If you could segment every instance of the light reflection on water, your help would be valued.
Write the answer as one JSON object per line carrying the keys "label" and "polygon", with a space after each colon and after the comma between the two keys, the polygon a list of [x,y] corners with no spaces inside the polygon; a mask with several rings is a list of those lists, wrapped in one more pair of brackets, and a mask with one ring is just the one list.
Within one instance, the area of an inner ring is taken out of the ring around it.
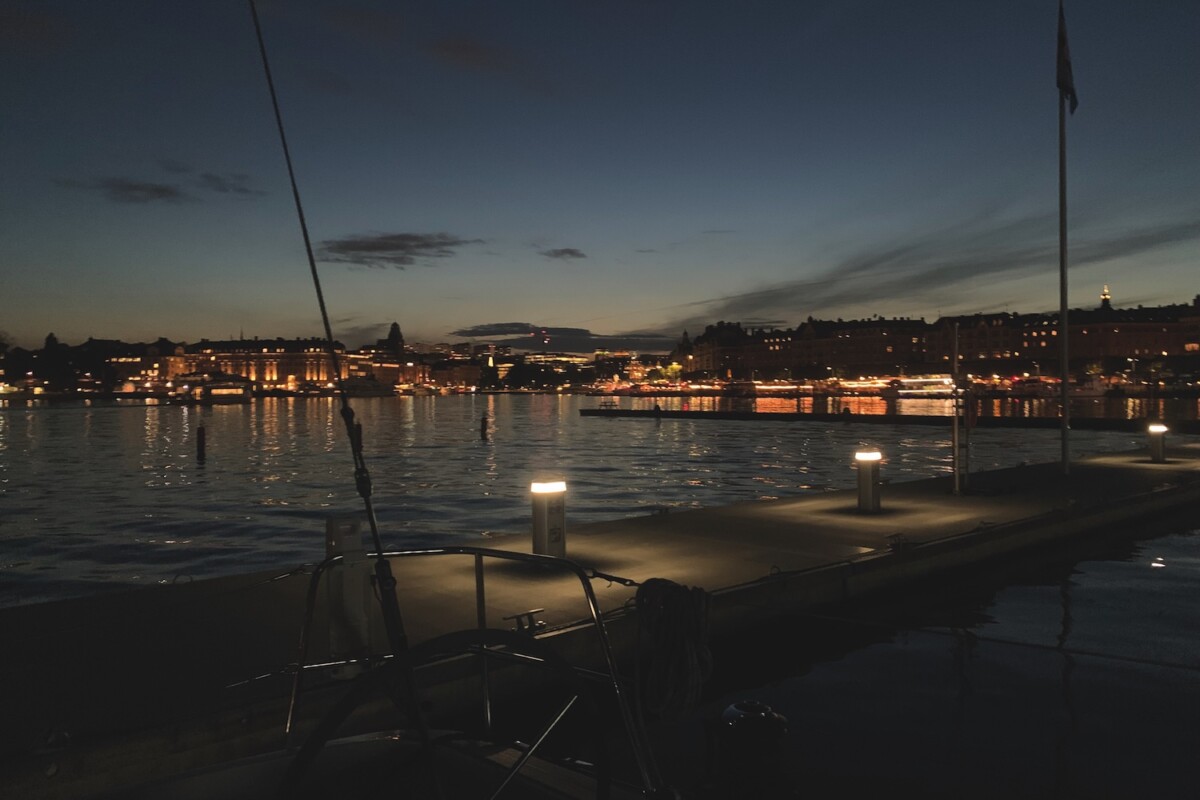
{"label": "light reflection on water", "polygon": [[[952,412],[952,401],[947,398],[902,398],[888,399],[876,396],[780,397],[743,398],[718,396],[698,397],[630,397],[617,398],[617,408],[649,410],[657,404],[664,410],[725,411],[750,411],[768,413],[821,413],[838,414],[846,410],[854,414],[949,416]],[[1113,398],[1072,398],[1071,417],[1134,420],[1152,418],[1191,420],[1200,419],[1200,398],[1123,397]],[[1027,398],[978,398],[979,415],[997,417],[1058,417],[1059,400],[1051,397]]]}
{"label": "light reflection on water", "polygon": [[1195,798],[1196,719],[1200,716],[1200,642],[1193,633],[1200,603],[1195,587],[1200,580],[1199,532],[1186,524],[1140,532],[1157,537],[1136,542],[1116,538],[1079,563],[1051,563],[1009,572],[1000,585],[945,596],[934,605],[880,624],[873,610],[854,621],[802,617],[747,642],[739,658],[751,665],[675,728],[661,754],[690,789],[715,782],[709,765],[692,761],[707,746],[697,735],[730,704],[753,698],[789,719],[778,765],[768,772],[777,794],[747,792],[744,796],[870,797],[880,792],[927,797]]}
{"label": "light reflection on water", "polygon": [[[362,510],[354,488],[353,467],[337,403],[327,399],[268,398],[246,405],[203,408],[134,404],[88,404],[0,409],[0,544],[3,550],[1,604],[88,590],[88,584],[150,582],[294,564],[322,557],[324,516]],[[884,476],[895,481],[927,477],[950,470],[949,430],[925,426],[580,417],[578,409],[597,405],[593,397],[507,394],[441,397],[361,398],[352,403],[365,430],[366,460],[374,480],[374,500],[386,547],[410,547],[450,541],[474,541],[487,532],[524,531],[529,524],[529,482],[552,477],[567,480],[569,520],[590,521],[670,509],[712,506],[853,486],[852,451],[863,445],[878,446],[885,453]],[[1058,458],[1058,431],[977,429],[972,436],[972,465],[984,469]],[[1078,430],[1072,434],[1074,454],[1142,447],[1140,436]],[[198,464],[195,443],[200,424],[206,431],[207,461]],[[662,398],[664,408],[684,401],[706,407],[711,398]],[[480,437],[480,418],[489,418],[488,441]],[[851,398],[861,410],[879,398]]]}

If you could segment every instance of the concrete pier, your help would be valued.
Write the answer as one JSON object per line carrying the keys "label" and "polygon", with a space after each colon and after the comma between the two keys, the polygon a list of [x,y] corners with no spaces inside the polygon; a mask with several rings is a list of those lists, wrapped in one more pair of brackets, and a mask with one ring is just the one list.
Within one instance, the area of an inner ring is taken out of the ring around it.
{"label": "concrete pier", "polygon": [[[1144,451],[1080,458],[1064,476],[1059,464],[1032,465],[974,474],[969,494],[953,495],[950,477],[882,485],[881,511],[861,514],[853,490],[569,526],[565,556],[583,567],[640,583],[659,577],[711,593],[711,628],[719,660],[721,635],[784,613],[832,609],[845,602],[889,598],[983,564],[1122,524],[1135,531],[1147,520],[1200,502],[1200,444],[1169,446],[1161,464]],[[144,770],[148,762],[179,769],[230,755],[279,747],[289,676],[284,667],[295,660],[310,567],[161,587],[0,610],[0,628],[9,647],[0,672],[0,797],[72,797]],[[515,619],[536,619],[564,650],[583,652],[585,609],[577,581],[518,563],[502,563],[487,568],[486,622],[490,627],[513,628]],[[471,558],[418,556],[395,561],[400,606],[412,642],[479,624]],[[599,579],[592,582],[618,656],[625,661],[632,653],[638,624],[631,606],[637,587]],[[530,535],[524,531],[469,543],[493,549],[530,552]],[[328,657],[328,617],[319,607],[316,623],[312,660]]]}

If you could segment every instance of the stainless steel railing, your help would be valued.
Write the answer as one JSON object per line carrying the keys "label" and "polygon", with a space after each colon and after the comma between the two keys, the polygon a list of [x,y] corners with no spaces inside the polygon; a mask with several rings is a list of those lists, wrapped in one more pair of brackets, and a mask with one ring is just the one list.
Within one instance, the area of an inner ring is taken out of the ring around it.
{"label": "stainless steel railing", "polygon": [[[485,559],[497,559],[543,565],[577,577],[586,603],[587,618],[577,621],[592,626],[603,661],[604,673],[576,666],[571,667],[581,676],[605,682],[611,690],[645,791],[650,794],[663,787],[640,717],[635,715],[619,677],[618,667],[601,611],[586,570],[570,560],[549,556],[482,548],[453,546],[371,554],[368,558],[398,559],[455,556],[471,556],[474,562],[476,621],[478,630],[487,629]],[[333,566],[341,562],[344,556],[335,555],[317,565],[310,579],[284,735],[290,736],[294,728],[312,635],[312,630],[321,578]],[[482,656],[480,670],[484,725],[490,730],[492,722],[492,700],[487,658]],[[501,655],[501,653],[484,649],[481,655]],[[537,661],[535,656],[519,656]],[[330,662],[343,665],[350,661]]]}

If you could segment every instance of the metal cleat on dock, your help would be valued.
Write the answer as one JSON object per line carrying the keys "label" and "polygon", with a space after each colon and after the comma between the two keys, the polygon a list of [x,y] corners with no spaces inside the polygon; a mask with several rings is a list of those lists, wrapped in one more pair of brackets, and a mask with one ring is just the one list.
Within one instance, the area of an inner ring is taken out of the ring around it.
{"label": "metal cleat on dock", "polygon": [[535,619],[534,615],[545,611],[545,608],[538,608],[503,617],[506,622],[510,620],[515,622],[514,631],[532,634],[545,628],[547,623],[543,620]]}

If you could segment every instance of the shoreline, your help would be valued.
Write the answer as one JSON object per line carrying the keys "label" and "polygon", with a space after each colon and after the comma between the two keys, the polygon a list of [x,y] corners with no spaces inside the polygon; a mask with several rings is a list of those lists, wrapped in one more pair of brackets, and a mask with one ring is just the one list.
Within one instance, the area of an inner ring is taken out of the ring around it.
{"label": "shoreline", "polygon": [[[675,419],[700,419],[746,421],[853,423],[938,426],[951,427],[953,417],[941,415],[922,415],[843,413],[728,411],[690,410],[647,410],[593,408],[580,410],[580,416],[612,418]],[[1139,433],[1145,431],[1150,419],[1127,419],[1073,416],[1070,424],[1071,430],[1092,430]],[[1013,417],[979,416],[975,423],[977,427],[1058,429],[1061,424],[1060,417]],[[1169,420],[1170,432],[1185,435],[1200,435],[1200,420],[1177,420]]]}

